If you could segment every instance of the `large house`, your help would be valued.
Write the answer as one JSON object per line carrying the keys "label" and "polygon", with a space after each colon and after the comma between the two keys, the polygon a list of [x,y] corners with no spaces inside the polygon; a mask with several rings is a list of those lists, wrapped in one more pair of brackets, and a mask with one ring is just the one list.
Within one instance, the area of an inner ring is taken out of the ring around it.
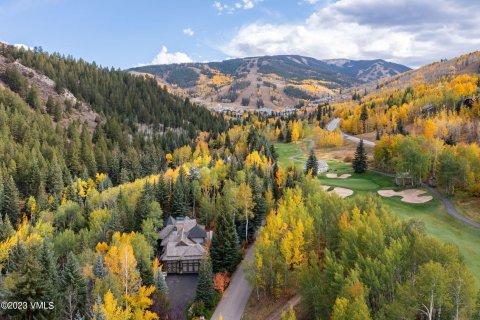
{"label": "large house", "polygon": [[320,160],[318,162],[318,172],[319,174],[327,172],[329,170],[329,166],[326,161]]}
{"label": "large house", "polygon": [[176,218],[169,217],[166,222],[165,226],[160,232],[160,245],[162,252],[160,259],[163,264],[163,270],[169,273],[198,273],[201,259],[206,250],[205,245],[207,241],[211,240],[212,236],[212,231],[206,231],[204,226],[197,223],[196,219],[185,218],[181,217]]}

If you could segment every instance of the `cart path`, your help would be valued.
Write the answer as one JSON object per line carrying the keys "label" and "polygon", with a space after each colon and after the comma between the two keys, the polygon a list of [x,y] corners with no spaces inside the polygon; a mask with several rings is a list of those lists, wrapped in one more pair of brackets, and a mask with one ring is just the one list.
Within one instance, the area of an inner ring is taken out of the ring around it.
{"label": "cart path", "polygon": [[[462,215],[455,207],[452,201],[440,193],[434,188],[429,186],[423,182],[420,184],[431,192],[433,196],[440,200],[444,205],[449,215],[453,217],[458,220],[468,224],[473,227],[480,228],[480,223],[471,220]],[[340,122],[340,118],[335,118],[327,124],[327,130],[331,131],[338,128]],[[347,134],[342,131],[342,134],[350,140],[358,142],[361,140],[357,137],[351,136]],[[395,175],[382,172],[376,170],[368,169],[368,170],[387,176],[391,177],[395,177]],[[365,145],[375,146],[375,142],[367,140],[363,140]]]}

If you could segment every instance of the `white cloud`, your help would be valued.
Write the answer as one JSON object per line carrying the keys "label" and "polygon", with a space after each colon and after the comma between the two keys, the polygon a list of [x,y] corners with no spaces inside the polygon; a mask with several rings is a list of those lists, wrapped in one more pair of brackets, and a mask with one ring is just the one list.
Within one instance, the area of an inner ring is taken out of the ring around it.
{"label": "white cloud", "polygon": [[194,31],[190,28],[185,28],[184,30],[183,28],[183,33],[189,36],[193,36],[194,35]]}
{"label": "white cloud", "polygon": [[13,46],[20,49],[20,48],[26,50],[33,50],[33,48],[25,44],[24,44],[18,43],[20,44],[14,44]]}
{"label": "white cloud", "polygon": [[256,4],[263,2],[263,0],[243,0],[236,2],[233,4],[223,3],[219,1],[214,1],[213,6],[216,10],[217,10],[218,14],[226,13],[229,14],[233,14],[236,10],[241,9],[248,10],[254,8]]}
{"label": "white cloud", "polygon": [[161,52],[152,60],[151,64],[165,64],[184,63],[193,62],[193,60],[185,53],[181,52],[177,52],[169,53],[167,48],[166,46],[162,46]]}
{"label": "white cloud", "polygon": [[[303,23],[293,24],[277,24],[254,23],[242,27],[232,39],[221,47],[224,54],[236,57],[271,54],[298,54],[320,58],[340,58],[363,59],[382,58],[414,66],[476,50],[480,47],[480,33],[477,16],[471,13],[480,11],[480,2],[463,0],[454,3],[449,0],[341,0],[331,3],[311,14]],[[311,2],[316,0],[305,0]]]}

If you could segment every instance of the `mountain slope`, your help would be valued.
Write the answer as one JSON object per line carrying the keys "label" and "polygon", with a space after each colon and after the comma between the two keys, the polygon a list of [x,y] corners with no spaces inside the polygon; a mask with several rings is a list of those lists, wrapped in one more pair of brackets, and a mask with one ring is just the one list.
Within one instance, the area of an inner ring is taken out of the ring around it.
{"label": "mountain slope", "polygon": [[413,70],[385,79],[378,81],[377,86],[379,88],[395,88],[402,89],[406,87],[420,83],[432,83],[442,79],[442,78],[467,74],[474,75],[480,73],[480,51],[469,53],[447,60],[437,61]]}
{"label": "mountain slope", "polygon": [[177,94],[189,96],[204,104],[213,106],[219,103],[229,106],[236,107],[242,106],[246,108],[265,107],[274,109],[298,104],[301,100],[328,99],[336,95],[344,88],[377,80],[384,77],[389,77],[410,70],[408,67],[382,60],[361,60],[357,61],[344,59],[328,60],[319,60],[312,58],[295,55],[279,55],[225,60],[220,62],[175,64],[171,65],[152,65],[128,69],[131,73],[153,74],[159,83],[171,87]]}

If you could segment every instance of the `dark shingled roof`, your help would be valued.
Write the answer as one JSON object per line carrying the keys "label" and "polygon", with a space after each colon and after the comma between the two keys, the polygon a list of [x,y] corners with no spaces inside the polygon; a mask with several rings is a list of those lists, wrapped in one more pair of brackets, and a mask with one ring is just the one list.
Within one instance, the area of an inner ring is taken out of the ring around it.
{"label": "dark shingled roof", "polygon": [[188,233],[187,237],[191,239],[194,238],[206,238],[207,236],[206,231],[197,224],[188,232]]}
{"label": "dark shingled roof", "polygon": [[169,217],[168,217],[165,224],[166,226],[170,225],[174,225],[176,224],[176,220],[171,216]]}

